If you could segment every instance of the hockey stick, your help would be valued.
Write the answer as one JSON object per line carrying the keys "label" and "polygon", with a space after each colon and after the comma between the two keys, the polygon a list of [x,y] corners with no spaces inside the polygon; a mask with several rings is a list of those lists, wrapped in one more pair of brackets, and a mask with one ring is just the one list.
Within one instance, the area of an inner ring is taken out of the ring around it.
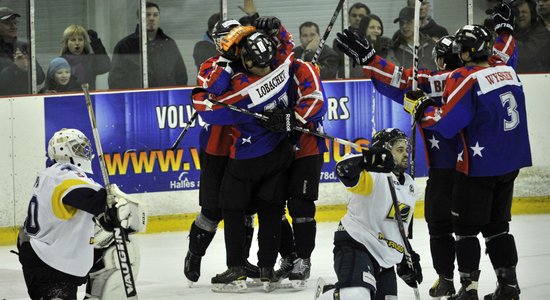
{"label": "hockey stick", "polygon": [[[419,34],[420,20],[420,7],[423,0],[415,0],[414,13],[414,37],[413,62],[413,66],[412,91],[416,90],[418,86],[418,57],[420,33]],[[412,178],[415,178],[415,171],[416,149],[416,123],[413,115],[411,118],[411,153],[410,174]]]}
{"label": "hockey stick", "polygon": [[[343,139],[331,136],[327,134],[305,128],[298,126],[293,126],[292,129],[298,131],[316,136],[322,138],[334,141],[344,145],[352,147],[358,151],[361,151],[365,148],[353,142]],[[264,121],[269,119],[268,117],[262,114],[250,111],[243,108],[238,107],[231,104],[210,100],[208,101],[214,105],[218,105],[223,106],[229,109],[251,116]]]}
{"label": "hockey stick", "polygon": [[179,135],[177,139],[173,144],[170,149],[172,151],[176,149],[190,127],[198,115],[197,111],[195,110],[192,115],[190,119],[187,122]]}
{"label": "hockey stick", "polygon": [[[395,212],[396,219],[399,231],[404,243],[405,249],[404,255],[410,268],[414,271],[414,268],[411,255],[412,251],[412,247],[409,242],[407,235],[405,231],[403,222],[395,189],[393,182],[393,177],[391,173],[387,177],[388,183]],[[420,294],[418,288],[418,284],[413,288],[415,295],[415,299],[420,300]]]}
{"label": "hockey stick", "polygon": [[[126,243],[126,235],[119,224],[114,227],[113,231],[119,263],[127,299],[138,299],[134,278],[129,259],[128,249]],[[92,128],[94,140],[99,159],[101,172],[104,182],[107,195],[111,195],[111,188],[105,161],[103,151],[101,145],[94,111],[90,97],[88,84],[82,84],[82,90],[83,88],[88,113]],[[111,207],[115,203],[106,203]],[[108,201],[112,199],[111,197],[107,197]]]}
{"label": "hockey stick", "polygon": [[332,17],[327,27],[321,40],[320,41],[319,46],[315,53],[311,62],[316,63],[318,59],[326,41],[331,31],[338,16],[339,15],[345,1],[346,0],[340,0]]}

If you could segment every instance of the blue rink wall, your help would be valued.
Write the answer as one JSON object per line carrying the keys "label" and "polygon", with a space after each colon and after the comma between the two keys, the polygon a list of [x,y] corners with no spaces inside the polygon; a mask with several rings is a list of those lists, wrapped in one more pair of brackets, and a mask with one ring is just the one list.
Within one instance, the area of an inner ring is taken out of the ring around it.
{"label": "blue rink wall", "polygon": [[[198,211],[198,193],[200,165],[198,159],[198,135],[203,122],[197,117],[177,150],[173,151],[169,149],[192,114],[190,98],[191,88],[168,89],[91,93],[100,136],[111,181],[146,204],[151,215],[148,232],[186,230]],[[46,143],[54,132],[64,127],[74,127],[83,131],[89,138],[93,138],[83,95],[79,94],[6,98],[0,101],[0,179],[3,183],[0,190],[0,244],[9,244],[15,241],[15,228],[24,221],[30,192],[37,171],[46,165]],[[324,81],[328,107],[324,123],[325,132],[336,137],[348,139],[367,146],[374,130],[396,126],[410,134],[410,118],[401,105],[377,93],[369,80]],[[534,167],[525,169],[517,180],[514,207],[521,213],[549,213],[550,177],[550,162],[546,159],[550,153],[550,133],[547,129],[547,123],[550,118],[550,103],[546,99],[549,75],[521,75],[525,87],[529,127]],[[319,220],[336,220],[344,213],[347,197],[342,185],[338,183],[333,170],[335,162],[352,149],[327,141],[328,150],[324,155],[325,163],[321,177],[320,197],[317,202]],[[421,177],[427,174],[423,147],[418,134],[416,161],[416,176]],[[98,163],[96,159],[93,165],[95,181],[102,182]],[[422,187],[426,178],[418,178]],[[420,209],[416,217],[423,216]]]}

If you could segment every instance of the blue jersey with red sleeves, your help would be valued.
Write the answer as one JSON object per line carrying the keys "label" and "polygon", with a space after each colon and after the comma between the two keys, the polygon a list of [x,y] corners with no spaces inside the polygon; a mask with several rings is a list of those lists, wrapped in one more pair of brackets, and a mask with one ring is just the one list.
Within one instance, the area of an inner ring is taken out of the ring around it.
{"label": "blue jersey with red sleeves", "polygon": [[421,123],[422,127],[437,131],[446,137],[451,137],[460,133],[464,143],[462,151],[457,154],[457,170],[471,176],[498,176],[532,165],[527,125],[525,101],[522,85],[512,67],[501,64],[492,67],[470,66],[463,67],[451,72],[447,80],[443,96],[445,104],[426,113]]}
{"label": "blue jersey with red sleeves", "polygon": [[[324,93],[319,70],[314,64],[297,59],[293,61],[292,68],[293,78],[290,90],[290,99],[295,111],[301,120],[302,127],[321,132],[323,131],[322,120],[327,110],[327,104],[325,100],[326,97]],[[293,132],[293,141],[296,146],[295,159],[303,157],[321,154],[327,150],[324,138],[320,138],[306,133]]]}
{"label": "blue jersey with red sleeves", "polygon": [[230,157],[236,159],[247,159],[262,156],[272,151],[287,137],[287,133],[275,133],[264,128],[256,118],[227,108],[221,105],[211,104],[215,101],[230,104],[250,111],[259,113],[279,107],[289,107],[289,100],[287,92],[291,83],[291,63],[294,55],[290,55],[280,66],[268,74],[262,77],[248,73],[238,73],[233,76],[226,92],[219,96],[205,92],[201,92],[193,94],[193,105],[205,122],[215,125],[233,125],[232,131],[234,142],[231,148]]}
{"label": "blue jersey with red sleeves", "polygon": [[[232,63],[218,55],[208,59],[202,63],[197,78],[197,84],[209,92],[216,95],[220,95],[227,90],[232,76],[235,72],[245,72],[239,62]],[[223,126],[207,124],[201,129],[199,140],[199,145],[207,154],[222,156],[229,156],[233,143],[233,139],[231,126]],[[294,46],[291,34],[282,25],[277,35],[273,38],[277,46],[277,53],[272,64],[275,67],[281,64],[290,54]]]}
{"label": "blue jersey with red sleeves", "polygon": [[[392,63],[384,60],[377,55],[374,60],[368,65],[363,68],[363,72],[367,77],[371,78],[376,89],[381,93],[402,105],[404,94],[412,88],[413,72],[412,68],[406,69],[396,66]],[[426,160],[430,168],[453,169],[457,167],[457,159],[456,154],[462,150],[463,144],[461,136],[445,137],[436,131],[419,127],[419,130],[423,140],[426,152]],[[435,100],[438,105],[443,105],[442,98],[447,77],[451,71],[432,71],[425,69],[420,69],[417,76],[418,84],[418,88],[426,93]],[[511,66],[515,66],[517,59],[517,50],[515,46],[515,40],[509,33],[503,32],[497,38],[493,46],[493,50],[495,55],[490,58],[490,63],[493,64],[504,62]]]}

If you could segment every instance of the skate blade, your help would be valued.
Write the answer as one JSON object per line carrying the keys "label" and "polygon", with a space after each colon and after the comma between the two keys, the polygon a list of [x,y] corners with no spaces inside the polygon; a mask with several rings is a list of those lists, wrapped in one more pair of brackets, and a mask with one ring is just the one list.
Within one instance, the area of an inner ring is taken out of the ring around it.
{"label": "skate blade", "polygon": [[196,283],[190,280],[187,280],[187,282],[188,288],[192,288],[194,283]]}
{"label": "skate blade", "polygon": [[292,283],[271,282],[270,282],[263,282],[263,288],[265,292],[271,292],[278,289],[292,289],[293,287]]}
{"label": "skate blade", "polygon": [[294,289],[306,289],[307,287],[307,280],[290,280],[291,284]]}
{"label": "skate blade", "polygon": [[245,280],[237,280],[227,284],[213,284],[212,290],[213,292],[222,293],[245,293],[247,290],[247,285]]}
{"label": "skate blade", "polygon": [[323,289],[326,284],[325,280],[321,277],[320,276],[317,280],[316,287],[315,295],[314,296],[314,300],[315,300],[319,298],[323,291]]}

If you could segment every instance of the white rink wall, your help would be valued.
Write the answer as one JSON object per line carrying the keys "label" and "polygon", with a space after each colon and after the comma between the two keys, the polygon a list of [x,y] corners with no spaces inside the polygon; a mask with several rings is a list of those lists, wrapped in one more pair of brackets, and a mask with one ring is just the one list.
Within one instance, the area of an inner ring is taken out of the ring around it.
{"label": "white rink wall", "polygon": [[[0,170],[0,227],[9,227],[21,225],[26,215],[26,210],[32,185],[37,171],[44,167],[46,153],[44,147],[46,142],[43,97],[39,96],[5,98],[0,100]],[[550,74],[538,74],[536,75],[521,75],[526,97],[530,139],[534,166],[522,171],[516,183],[515,196],[550,196],[550,161],[548,157],[550,153],[550,130],[548,125],[550,120],[550,102],[548,98],[550,91]],[[198,199],[198,189],[189,191],[181,191],[133,194],[139,199],[146,203],[152,216],[190,213],[199,212]],[[322,183],[318,205],[347,204],[347,197],[342,185],[338,183]],[[89,126],[89,119],[83,119],[83,126]],[[419,178],[420,185],[425,184],[425,178]]]}

